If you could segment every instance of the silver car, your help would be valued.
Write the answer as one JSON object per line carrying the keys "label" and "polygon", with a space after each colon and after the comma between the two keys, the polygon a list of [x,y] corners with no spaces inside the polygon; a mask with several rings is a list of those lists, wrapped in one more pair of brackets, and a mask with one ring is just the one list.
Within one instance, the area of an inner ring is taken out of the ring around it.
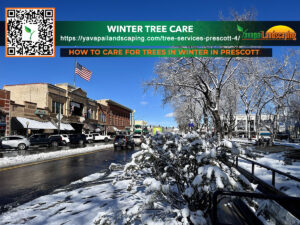
{"label": "silver car", "polygon": [[18,135],[13,135],[15,136],[7,136],[2,138],[0,146],[3,148],[16,148],[20,150],[22,150],[26,149],[30,146],[30,142],[29,141],[26,137]]}

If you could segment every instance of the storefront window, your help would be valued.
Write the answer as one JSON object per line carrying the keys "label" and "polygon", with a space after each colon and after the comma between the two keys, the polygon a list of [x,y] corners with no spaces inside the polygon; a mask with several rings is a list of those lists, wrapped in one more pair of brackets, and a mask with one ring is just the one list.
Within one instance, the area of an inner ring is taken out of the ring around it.
{"label": "storefront window", "polygon": [[246,130],[246,121],[244,120],[238,120],[237,123],[237,130]]}
{"label": "storefront window", "polygon": [[63,114],[63,112],[64,104],[62,103],[57,102],[53,101],[52,104],[52,112],[58,114],[60,110],[60,113]]}
{"label": "storefront window", "polygon": [[83,104],[78,103],[74,102],[72,102],[70,103],[71,115],[80,116],[84,115],[83,114],[82,111],[83,113]]}

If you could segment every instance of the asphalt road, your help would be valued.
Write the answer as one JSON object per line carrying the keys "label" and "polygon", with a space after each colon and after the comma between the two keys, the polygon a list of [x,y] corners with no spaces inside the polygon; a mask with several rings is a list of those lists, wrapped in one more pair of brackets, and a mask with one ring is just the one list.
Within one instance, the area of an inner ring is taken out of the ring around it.
{"label": "asphalt road", "polygon": [[62,187],[72,182],[94,173],[107,169],[110,163],[123,163],[130,160],[131,155],[136,151],[132,150],[121,150],[115,151],[112,149],[98,151],[97,152],[69,158],[57,160],[29,166],[2,171],[0,171],[0,214],[6,211],[10,208],[37,198],[37,197],[51,193],[55,189]]}

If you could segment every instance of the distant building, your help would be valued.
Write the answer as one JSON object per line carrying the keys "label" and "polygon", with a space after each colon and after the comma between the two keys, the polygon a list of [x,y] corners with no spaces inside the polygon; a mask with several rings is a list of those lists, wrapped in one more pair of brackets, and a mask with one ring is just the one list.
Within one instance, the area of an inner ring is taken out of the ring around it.
{"label": "distant building", "polygon": [[[251,135],[255,135],[257,131],[258,133],[257,127],[258,127],[256,123],[256,115],[252,114],[249,115],[249,122],[246,114],[235,114],[233,117],[233,134],[239,136],[243,135],[246,136],[249,131]],[[272,115],[263,114],[262,116],[261,114],[261,123],[262,123],[259,127],[259,132],[268,133],[269,133],[268,129],[271,124]],[[285,126],[281,123],[277,122],[276,125],[279,132],[284,132],[285,130]],[[229,121],[227,121],[221,116],[225,128],[229,126]],[[248,122],[248,127],[247,125]]]}
{"label": "distant building", "polygon": [[135,120],[135,125],[146,126],[147,124],[147,122],[143,120]]}
{"label": "distant building", "polygon": [[105,115],[107,130],[107,132],[112,133],[118,131],[130,130],[131,122],[130,124],[131,116],[132,112],[133,114],[133,110],[112,100],[108,99],[103,99],[101,100],[97,100],[97,102],[101,105],[105,106]]}
{"label": "distant building", "polygon": [[135,120],[134,128],[133,132],[137,134],[145,134],[149,133],[147,126],[147,122],[143,120]]}

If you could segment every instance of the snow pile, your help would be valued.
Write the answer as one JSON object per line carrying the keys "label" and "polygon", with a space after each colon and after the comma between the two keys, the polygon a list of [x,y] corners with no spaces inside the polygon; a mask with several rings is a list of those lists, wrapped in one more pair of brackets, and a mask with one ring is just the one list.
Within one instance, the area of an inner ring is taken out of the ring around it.
{"label": "snow pile", "polygon": [[78,148],[74,149],[64,150],[52,152],[42,153],[30,155],[11,157],[0,158],[0,168],[2,168],[12,166],[29,163],[36,162],[58,158],[72,155],[90,152],[96,151],[98,150],[112,148],[114,144],[109,144],[107,145],[98,145],[91,147]]}
{"label": "snow pile", "polygon": [[[264,157],[255,159],[257,162],[270,167],[289,174],[296,177],[300,177],[300,162],[294,161],[287,164],[285,155],[284,151],[279,153],[275,153],[264,155]],[[296,197],[300,197],[300,182],[295,181],[290,179],[289,178],[279,174],[274,175],[276,178],[275,187],[279,190],[283,192],[288,195]],[[261,179],[266,182],[270,185],[272,185],[272,171],[266,169],[259,166],[255,166],[254,174]],[[252,165],[249,161],[239,158],[239,166],[251,172],[252,170]]]}
{"label": "snow pile", "polygon": [[146,140],[146,144],[142,145],[142,150],[132,155],[132,161],[125,166],[124,170],[125,172],[124,177],[131,178],[133,183],[141,183],[146,186],[147,200],[143,207],[146,210],[160,209],[161,211],[166,213],[166,207],[161,207],[166,205],[172,212],[176,212],[174,216],[176,221],[181,221],[181,224],[190,224],[190,220],[195,224],[206,224],[206,220],[210,199],[215,191],[220,190],[233,190],[240,191],[244,190],[253,191],[256,187],[252,184],[234,168],[229,168],[218,159],[216,152],[224,148],[223,146],[234,148],[238,155],[240,146],[236,144],[225,142],[219,144],[210,138],[200,137],[195,133],[181,135],[169,133],[158,134],[151,138]]}

